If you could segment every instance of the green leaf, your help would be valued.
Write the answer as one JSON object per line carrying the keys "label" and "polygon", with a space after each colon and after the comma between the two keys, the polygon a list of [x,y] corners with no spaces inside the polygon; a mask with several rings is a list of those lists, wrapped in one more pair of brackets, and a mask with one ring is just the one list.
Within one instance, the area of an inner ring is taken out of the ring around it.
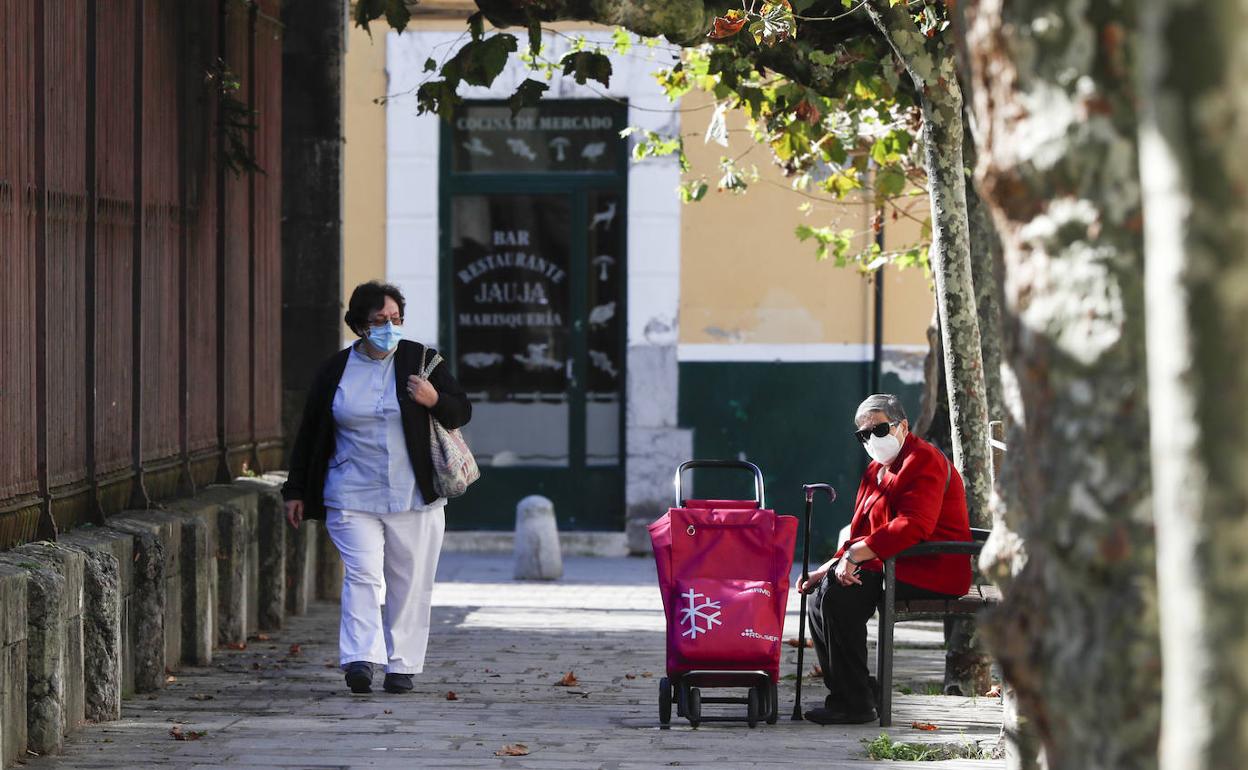
{"label": "green leaf", "polygon": [[407,25],[411,18],[411,13],[404,0],[388,0],[385,13],[387,21],[392,28],[401,34],[406,29]]}
{"label": "green leaf", "polygon": [[521,110],[527,107],[536,106],[542,96],[549,88],[548,84],[529,78],[522,82],[518,87],[516,91],[507,101],[513,117]]}
{"label": "green leaf", "polygon": [[690,181],[683,183],[678,189],[682,203],[691,203],[700,201],[704,198],[709,188],[709,186],[705,179],[697,179],[699,180]]}
{"label": "green leaf", "polygon": [[438,65],[434,58],[428,58],[424,65],[423,71],[427,72],[431,72],[436,70]]}
{"label": "green leaf", "polygon": [[444,120],[449,121],[453,116],[456,107],[461,101],[458,96],[454,85],[446,80],[432,80],[424,83],[417,89],[417,108],[418,114],[433,113],[438,115]]}
{"label": "green leaf", "polygon": [[489,86],[505,67],[510,53],[517,50],[518,43],[515,37],[509,34],[497,34],[488,38],[471,41],[460,49],[452,60],[444,67],[443,74],[447,75],[447,67],[453,67],[451,71],[460,79],[471,85],[482,86]]}
{"label": "green leaf", "polygon": [[583,85],[590,79],[600,82],[604,87],[608,87],[612,71],[611,60],[603,53],[596,51],[574,51],[565,55],[561,60],[564,75],[572,75],[577,83]]}
{"label": "green leaf", "polygon": [[627,31],[620,27],[616,27],[613,33],[613,50],[622,54],[627,54],[631,49],[633,44],[631,35]]}
{"label": "green leaf", "polygon": [[529,56],[536,58],[540,55],[542,44],[542,29],[540,20],[535,16],[530,16],[528,23]]}
{"label": "green leaf", "polygon": [[904,173],[894,166],[879,168],[876,177],[876,192],[878,196],[889,198],[897,196],[906,188],[906,178]]}
{"label": "green leaf", "polygon": [[356,5],[354,19],[357,26],[364,28],[371,37],[370,22],[382,16],[385,11],[385,0],[359,0]]}
{"label": "green leaf", "polygon": [[484,24],[485,18],[483,12],[479,11],[470,16],[467,21],[471,36],[474,41],[478,41],[482,39],[484,35]]}

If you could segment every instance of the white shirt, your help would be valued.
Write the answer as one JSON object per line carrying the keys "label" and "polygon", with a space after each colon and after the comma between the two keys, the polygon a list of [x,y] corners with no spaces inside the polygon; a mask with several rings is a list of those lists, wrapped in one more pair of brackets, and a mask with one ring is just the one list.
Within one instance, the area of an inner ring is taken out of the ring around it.
{"label": "white shirt", "polygon": [[336,451],[330,462],[325,484],[324,499],[326,508],[373,513],[392,513],[441,507],[447,502],[442,497],[427,506],[416,483],[407,447],[396,389],[394,351],[382,359],[373,359],[353,345],[333,400],[332,409],[335,425]]}

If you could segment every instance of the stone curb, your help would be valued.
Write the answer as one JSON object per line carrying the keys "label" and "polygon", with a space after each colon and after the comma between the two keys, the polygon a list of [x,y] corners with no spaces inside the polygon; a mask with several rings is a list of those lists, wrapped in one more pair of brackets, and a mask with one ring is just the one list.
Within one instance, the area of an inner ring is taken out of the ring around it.
{"label": "stone curb", "polygon": [[281,629],[288,615],[308,612],[308,603],[319,595],[337,595],[342,563],[318,522],[308,522],[296,532],[285,524],[279,474],[268,475],[202,489],[194,497],[170,501],[159,509],[122,512],[108,518],[105,527],[85,526],[62,535],[56,543],[33,543],[0,554],[0,766],[8,767],[31,751],[42,754],[59,752],[65,736],[85,722],[120,719],[122,698],[163,688],[169,673],[183,664],[202,666],[212,662],[214,646],[242,646],[256,631]]}

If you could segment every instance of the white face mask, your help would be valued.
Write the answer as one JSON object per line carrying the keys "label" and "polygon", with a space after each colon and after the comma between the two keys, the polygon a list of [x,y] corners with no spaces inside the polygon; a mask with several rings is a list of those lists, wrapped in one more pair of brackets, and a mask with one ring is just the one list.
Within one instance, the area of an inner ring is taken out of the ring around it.
{"label": "white face mask", "polygon": [[871,435],[864,447],[869,456],[877,462],[886,465],[896,458],[900,451],[901,444],[897,437],[891,433],[882,437]]}

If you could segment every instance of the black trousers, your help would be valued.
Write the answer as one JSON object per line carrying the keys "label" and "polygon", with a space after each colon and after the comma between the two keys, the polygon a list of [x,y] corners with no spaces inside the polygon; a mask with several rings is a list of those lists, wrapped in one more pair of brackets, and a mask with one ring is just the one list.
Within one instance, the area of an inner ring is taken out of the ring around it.
{"label": "black trousers", "polygon": [[[829,694],[825,699],[825,706],[832,710],[860,713],[876,707],[876,694],[868,671],[867,648],[867,622],[875,612],[883,592],[883,573],[862,570],[859,574],[862,585],[841,586],[831,572],[825,576],[808,600],[808,618],[815,648]],[[896,586],[898,600],[937,598],[942,599],[951,597],[897,581]]]}

